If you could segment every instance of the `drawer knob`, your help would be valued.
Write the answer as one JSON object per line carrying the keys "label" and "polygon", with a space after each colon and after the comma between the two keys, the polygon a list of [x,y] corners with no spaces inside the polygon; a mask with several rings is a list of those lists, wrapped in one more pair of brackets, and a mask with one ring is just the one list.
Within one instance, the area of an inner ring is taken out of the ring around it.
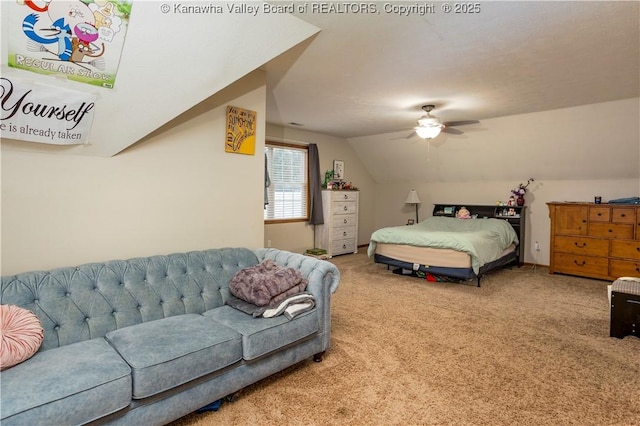
{"label": "drawer knob", "polygon": [[347,211],[348,209],[348,207],[346,206],[344,206],[344,211]]}
{"label": "drawer knob", "polygon": [[349,198],[347,194],[344,194],[344,199],[348,199]]}
{"label": "drawer knob", "polygon": [[345,230],[343,233],[343,236],[347,236],[347,232]]}
{"label": "drawer knob", "polygon": [[347,219],[343,219],[343,223],[346,224],[347,224],[348,220],[347,222]]}
{"label": "drawer knob", "polygon": [[584,266],[586,263],[587,262],[583,260],[583,261],[579,263],[577,260],[574,260],[574,263],[578,266]]}
{"label": "drawer knob", "polygon": [[343,243],[343,249],[346,249],[347,248],[345,243],[344,245]]}
{"label": "drawer knob", "polygon": [[574,245],[579,248],[585,248],[587,245],[587,243],[578,244],[578,242],[574,242]]}

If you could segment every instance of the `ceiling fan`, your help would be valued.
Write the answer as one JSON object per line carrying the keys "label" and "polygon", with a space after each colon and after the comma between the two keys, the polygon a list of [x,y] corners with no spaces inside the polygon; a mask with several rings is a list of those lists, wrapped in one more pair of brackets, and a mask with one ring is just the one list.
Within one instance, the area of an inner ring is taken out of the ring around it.
{"label": "ceiling fan", "polygon": [[436,137],[441,133],[457,134],[458,135],[463,134],[464,132],[454,127],[459,126],[479,123],[479,120],[470,120],[442,123],[440,119],[430,114],[435,107],[434,105],[425,105],[421,107],[426,113],[426,115],[421,117],[417,122],[418,126],[414,127],[415,134],[416,134],[423,139],[432,139]]}

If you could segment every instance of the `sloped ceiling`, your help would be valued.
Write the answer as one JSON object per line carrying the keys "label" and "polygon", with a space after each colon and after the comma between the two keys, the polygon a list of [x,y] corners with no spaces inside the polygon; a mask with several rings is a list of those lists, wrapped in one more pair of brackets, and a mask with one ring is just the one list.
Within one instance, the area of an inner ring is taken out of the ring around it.
{"label": "sloped ceiling", "polygon": [[161,13],[163,3],[154,1],[134,1],[128,30],[114,89],[102,89],[19,70],[8,69],[6,65],[8,16],[6,9],[7,2],[2,2],[2,23],[3,33],[2,56],[3,74],[18,76],[29,80],[61,85],[78,90],[97,92],[99,97],[97,102],[89,145],[58,147],[3,139],[3,148],[55,153],[103,156],[111,156],[116,154],[182,113],[319,31],[317,27],[288,14],[259,14],[255,16],[245,13],[195,14]]}
{"label": "sloped ceiling", "polygon": [[351,138],[349,142],[376,182],[383,183],[410,182],[475,182],[512,180],[517,182],[532,176],[540,180],[637,179],[640,192],[640,106],[636,98],[540,112],[486,119],[477,124],[466,126],[464,136],[443,134],[430,141],[407,137],[407,131]]}

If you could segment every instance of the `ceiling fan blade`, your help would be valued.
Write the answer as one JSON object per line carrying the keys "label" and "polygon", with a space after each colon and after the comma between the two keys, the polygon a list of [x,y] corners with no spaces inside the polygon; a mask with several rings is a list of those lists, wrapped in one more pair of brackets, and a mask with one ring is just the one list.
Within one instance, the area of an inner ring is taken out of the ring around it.
{"label": "ceiling fan blade", "polygon": [[444,123],[444,125],[448,127],[453,126],[459,126],[473,124],[477,124],[481,122],[477,120],[465,120],[463,121],[456,121]]}
{"label": "ceiling fan blade", "polygon": [[418,136],[417,135],[414,131],[409,134],[405,136],[400,136],[389,139],[391,140],[408,140]]}
{"label": "ceiling fan blade", "polygon": [[464,132],[458,129],[451,127],[446,126],[440,131],[443,133],[451,134],[460,135],[464,134]]}

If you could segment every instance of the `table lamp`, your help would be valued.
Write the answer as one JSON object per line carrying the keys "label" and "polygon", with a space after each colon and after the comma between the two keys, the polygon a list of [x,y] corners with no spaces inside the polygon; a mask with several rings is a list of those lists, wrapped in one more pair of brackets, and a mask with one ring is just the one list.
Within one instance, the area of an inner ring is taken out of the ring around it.
{"label": "table lamp", "polygon": [[407,198],[405,202],[407,204],[411,204],[415,205],[416,215],[416,224],[419,222],[418,217],[418,209],[419,205],[421,202],[419,198],[418,194],[416,190],[413,189],[409,191]]}

